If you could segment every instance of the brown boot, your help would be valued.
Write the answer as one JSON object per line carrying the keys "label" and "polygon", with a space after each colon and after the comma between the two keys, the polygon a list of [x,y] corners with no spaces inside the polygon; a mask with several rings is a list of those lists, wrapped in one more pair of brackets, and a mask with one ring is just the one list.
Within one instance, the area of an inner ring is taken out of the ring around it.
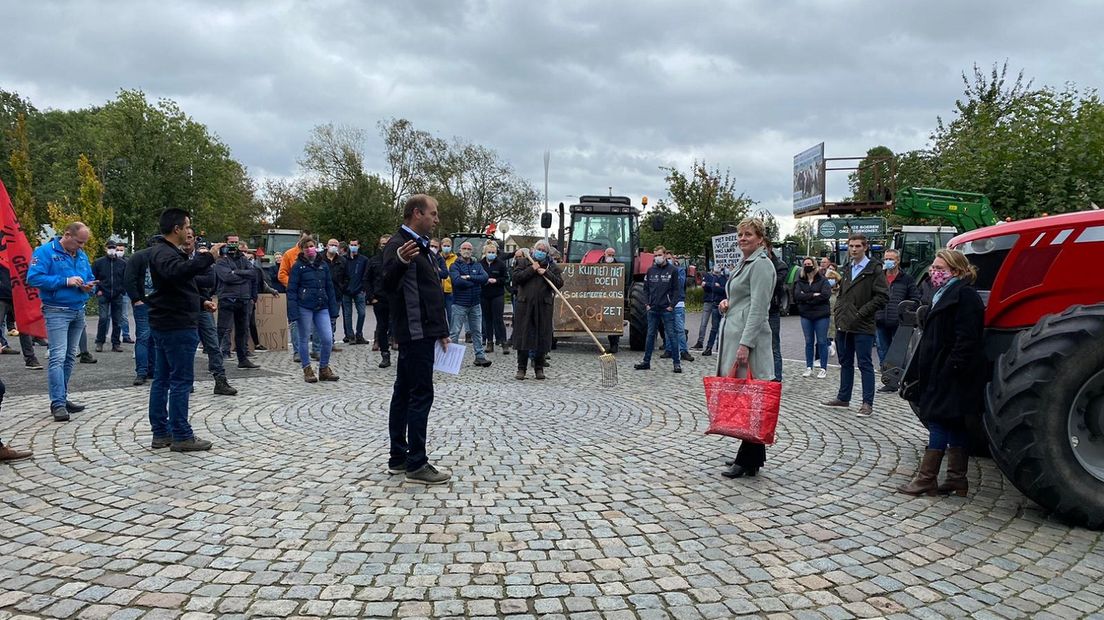
{"label": "brown boot", "polygon": [[32,451],[22,451],[16,450],[7,445],[0,444],[0,462],[21,460],[29,458],[33,456]]}
{"label": "brown boot", "polygon": [[303,368],[303,374],[305,382],[310,383],[316,383],[318,380],[314,372],[312,367],[309,365]]}
{"label": "brown boot", "polygon": [[338,381],[339,377],[333,372],[329,366],[323,366],[319,368],[318,379],[322,381]]}
{"label": "brown boot", "polygon": [[969,457],[966,448],[961,447],[949,447],[946,453],[947,463],[945,482],[938,485],[938,493],[943,494],[952,494],[962,497],[967,496],[968,486],[967,474]]}
{"label": "brown boot", "polygon": [[919,469],[916,475],[908,484],[900,486],[897,490],[902,493],[912,495],[927,495],[932,496],[937,494],[937,478],[944,453],[942,450],[927,449],[922,458]]}

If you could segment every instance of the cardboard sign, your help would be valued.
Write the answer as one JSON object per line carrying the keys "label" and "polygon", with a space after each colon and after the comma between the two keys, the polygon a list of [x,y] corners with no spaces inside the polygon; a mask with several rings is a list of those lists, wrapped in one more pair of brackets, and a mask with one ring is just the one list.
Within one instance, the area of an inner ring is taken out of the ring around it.
{"label": "cardboard sign", "polygon": [[287,303],[286,296],[282,294],[275,297],[268,294],[260,294],[256,303],[256,321],[258,334],[261,344],[271,350],[280,350],[285,352],[288,348],[289,336],[287,316]]}
{"label": "cardboard sign", "polygon": [[738,242],[738,233],[730,233],[712,237],[712,244],[714,264],[720,264],[726,269],[730,270],[742,260],[742,252],[739,247]]}
{"label": "cardboard sign", "polygon": [[[623,334],[624,300],[626,268],[622,263],[606,263],[587,265],[576,263],[565,263],[560,265],[564,282],[561,291],[594,334]],[[585,330],[559,297],[555,301],[553,319],[555,333],[585,333]]]}

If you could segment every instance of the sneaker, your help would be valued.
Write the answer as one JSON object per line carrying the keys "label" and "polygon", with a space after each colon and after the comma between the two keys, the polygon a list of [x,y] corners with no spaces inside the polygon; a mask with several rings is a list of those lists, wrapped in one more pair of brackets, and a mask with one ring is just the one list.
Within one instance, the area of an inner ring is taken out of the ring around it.
{"label": "sneaker", "polygon": [[79,363],[86,364],[94,364],[98,361],[88,352],[84,352],[79,355]]}
{"label": "sneaker", "polygon": [[492,362],[484,357],[476,358],[472,365],[480,367],[487,367],[491,366]]}
{"label": "sneaker", "polygon": [[836,353],[837,353],[835,344],[834,342],[829,345],[828,354],[829,357],[836,357]]}
{"label": "sneaker", "polygon": [[681,366],[674,366],[673,368],[673,372],[677,374],[681,374],[683,371]]}
{"label": "sneaker", "polygon": [[133,339],[129,336],[124,336],[122,339],[122,343],[129,344],[135,344],[135,340]]}
{"label": "sneaker", "polygon": [[448,483],[451,478],[451,474],[439,471],[431,465],[427,463],[426,465],[414,472],[406,472],[406,480],[415,483],[429,485],[439,485]]}
{"label": "sneaker", "polygon": [[153,436],[152,440],[150,445],[151,449],[160,449],[170,447],[172,443],[172,440],[171,436]]}
{"label": "sneaker", "polygon": [[112,352],[122,352],[124,351],[121,345],[113,345],[111,349]]}
{"label": "sneaker", "polygon": [[807,378],[812,376],[813,372],[813,368],[808,366],[801,376],[804,378]]}
{"label": "sneaker", "polygon": [[213,445],[211,441],[200,439],[194,437],[183,441],[172,441],[170,445],[170,450],[174,452],[184,452],[205,451],[210,450]]}
{"label": "sneaker", "polygon": [[16,450],[7,445],[0,444],[0,462],[14,461],[26,459],[33,456],[33,452]]}
{"label": "sneaker", "polygon": [[55,421],[62,422],[66,422],[70,420],[70,415],[67,409],[63,406],[55,406],[51,408],[51,413]]}
{"label": "sneaker", "polygon": [[95,351],[98,352],[103,352],[104,348],[104,344],[102,343],[97,343],[95,346]]}
{"label": "sneaker", "polygon": [[401,475],[406,473],[406,468],[405,463],[394,465],[388,463],[387,471],[391,475]]}
{"label": "sneaker", "polygon": [[681,360],[691,362],[695,361],[695,358],[687,351],[683,351],[680,355]]}
{"label": "sneaker", "polygon": [[660,356],[661,359],[670,359],[671,355],[666,351],[664,351]]}
{"label": "sneaker", "polygon": [[877,389],[877,392],[884,393],[895,393],[897,390],[887,385],[883,385]]}
{"label": "sneaker", "polygon": [[301,364],[301,359],[298,353],[294,353],[296,354],[293,354],[293,363],[297,364]]}
{"label": "sneaker", "polygon": [[259,344],[254,347],[254,351],[259,351],[263,352],[269,350],[263,345]]}
{"label": "sneaker", "polygon": [[381,355],[381,360],[378,365],[379,368],[387,368],[391,366],[391,361],[389,353],[385,353]]}
{"label": "sneaker", "polygon": [[827,373],[826,369],[823,369],[823,368],[818,371],[817,376],[818,379],[823,379],[827,377]]}
{"label": "sneaker", "polygon": [[867,403],[863,403],[860,407],[856,415],[862,418],[871,417],[873,414],[873,409],[871,404]]}
{"label": "sneaker", "polygon": [[131,384],[134,386],[140,386],[146,384],[146,379],[145,375],[137,375]]}
{"label": "sneaker", "polygon": [[331,352],[341,352],[344,350],[343,349],[335,344],[331,346]]}
{"label": "sneaker", "polygon": [[[368,340],[367,340],[361,335],[357,335],[351,344],[360,345],[368,344]],[[378,349],[373,350],[379,350]]]}
{"label": "sneaker", "polygon": [[258,369],[262,367],[248,360],[248,358],[239,362],[237,366],[240,369]]}
{"label": "sneaker", "polygon": [[216,395],[223,395],[232,396],[237,395],[238,391],[229,384],[227,378],[224,376],[215,377],[215,384],[213,392]]}
{"label": "sneaker", "polygon": [[83,405],[81,405],[69,400],[65,400],[65,406],[66,410],[70,413],[78,413],[83,411],[87,408]]}
{"label": "sneaker", "polygon": [[5,355],[15,355],[21,353],[15,350],[9,346],[3,346],[0,350],[0,354]]}
{"label": "sneaker", "polygon": [[634,369],[639,370],[650,370],[651,368],[649,363],[647,363],[641,362],[634,365]]}
{"label": "sneaker", "polygon": [[700,341],[696,343],[691,347],[691,348],[695,350],[702,350],[704,347],[704,343]]}
{"label": "sneaker", "polygon": [[706,349],[700,354],[704,357],[711,356],[713,354],[711,349]]}
{"label": "sneaker", "polygon": [[320,359],[320,354],[317,352],[311,352],[310,355],[310,359],[314,361],[319,361]]}
{"label": "sneaker", "polygon": [[44,367],[36,357],[34,357],[25,361],[25,368],[29,370],[42,370]]}
{"label": "sneaker", "polygon": [[848,408],[850,404],[837,398],[823,403],[823,406]]}

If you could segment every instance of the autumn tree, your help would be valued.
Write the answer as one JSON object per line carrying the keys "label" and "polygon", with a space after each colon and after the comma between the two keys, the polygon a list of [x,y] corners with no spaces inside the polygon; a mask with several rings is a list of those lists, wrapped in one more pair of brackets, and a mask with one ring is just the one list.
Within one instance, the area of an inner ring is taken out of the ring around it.
{"label": "autumn tree", "polygon": [[[667,199],[658,202],[655,209],[645,217],[641,229],[641,240],[647,248],[660,243],[675,253],[695,255],[701,254],[708,255],[712,246],[711,237],[722,233],[726,225],[734,225],[747,216],[755,201],[736,189],[736,182],[729,170],[722,173],[718,167],[711,168],[704,162],[694,161],[687,173],[672,167],[660,168],[665,172],[668,192]],[[653,231],[651,223],[658,218],[664,221],[664,230],[660,232]]]}

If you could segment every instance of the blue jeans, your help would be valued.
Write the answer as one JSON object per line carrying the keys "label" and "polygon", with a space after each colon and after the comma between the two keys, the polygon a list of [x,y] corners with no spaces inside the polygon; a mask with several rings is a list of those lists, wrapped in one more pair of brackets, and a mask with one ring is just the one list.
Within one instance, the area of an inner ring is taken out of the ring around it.
{"label": "blue jeans", "polygon": [[935,450],[944,450],[950,447],[959,448],[963,448],[967,447],[968,438],[965,430],[960,427],[947,426],[937,422],[928,422],[927,427],[929,431],[929,439],[928,448]]}
{"label": "blue jeans", "polygon": [[710,323],[712,324],[709,341],[705,349],[712,349],[715,342],[720,320],[721,319],[717,302],[703,302],[702,314],[696,344],[700,344],[705,343],[706,330]]}
{"label": "blue jeans", "polygon": [[109,320],[111,324],[111,342],[114,347],[120,345],[121,324],[123,319],[124,298],[120,295],[114,298],[98,297],[99,305],[99,312],[97,332],[95,343],[99,345],[105,344]]}
{"label": "blue jeans", "polygon": [[[342,295],[341,301],[342,305],[343,321],[345,336],[350,338],[363,337],[363,327],[366,315],[366,299],[364,291],[353,295]],[[355,304],[357,319],[355,332],[353,329],[352,313]]]}
{"label": "blue jeans", "polygon": [[135,341],[135,368],[137,376],[144,377],[149,374],[150,348],[150,336],[149,309],[147,305],[143,303],[133,306],[136,336]]}
{"label": "blue jeans", "polygon": [[643,363],[649,366],[655,344],[655,340],[659,324],[662,323],[667,335],[664,340],[664,348],[671,357],[675,367],[680,367],[679,339],[676,335],[675,312],[653,307],[648,313],[648,326]]}
{"label": "blue jeans", "polygon": [[121,327],[122,338],[125,340],[129,338],[131,334],[129,325],[130,309],[132,306],[129,296],[124,293],[122,297],[124,302],[123,305]]}
{"label": "blue jeans", "polygon": [[[299,351],[310,351],[308,341],[313,339],[316,348],[321,341],[320,359],[319,363],[320,367],[328,366],[332,348],[333,338],[331,328],[329,310],[325,308],[316,310],[300,307],[298,320],[296,324],[302,328],[297,330]],[[310,355],[301,355],[301,366],[305,368],[311,365]]]}
{"label": "blue jeans", "polygon": [[171,436],[173,441],[186,441],[194,436],[188,421],[189,399],[194,379],[194,359],[200,338],[196,329],[151,330],[151,336],[155,344],[154,352],[154,375],[149,398],[149,418],[153,436],[158,437]]}
{"label": "blue jeans", "polygon": [[48,389],[52,407],[64,407],[67,399],[67,387],[77,355],[80,339],[85,327],[84,307],[77,309],[43,305],[43,312],[46,323],[49,344],[48,381]]}
{"label": "blue jeans", "polygon": [[474,351],[476,358],[485,358],[485,352],[482,334],[482,311],[480,303],[476,303],[475,305],[468,307],[453,304],[451,312],[451,338],[453,342],[459,342],[459,334],[462,329],[466,329],[473,339]]}
{"label": "blue jeans", "polygon": [[872,352],[874,341],[874,335],[849,332],[837,329],[836,339],[837,353],[841,368],[841,375],[840,386],[837,397],[839,401],[850,402],[853,388],[855,359],[857,355],[860,372],[862,387],[862,403],[873,405],[875,386],[875,380],[872,359]]}
{"label": "blue jeans", "polygon": [[[685,328],[685,306],[677,306],[674,308],[675,320],[675,328],[678,338],[678,351],[681,353],[688,353],[688,349],[687,336]],[[670,334],[669,330],[667,333]]]}
{"label": "blue jeans", "polygon": [[807,368],[812,368],[814,363],[814,339],[817,355],[822,369],[826,369],[828,345],[827,340],[827,333],[830,317],[826,316],[816,319],[800,318],[805,341],[805,356]]}
{"label": "blue jeans", "polygon": [[768,321],[772,334],[772,349],[774,365],[775,381],[782,382],[782,355],[780,341],[780,314],[776,313],[769,313],[768,317]]}
{"label": "blue jeans", "polygon": [[887,354],[892,342],[894,334],[896,330],[896,326],[890,326],[879,323],[876,327],[876,345],[880,366],[884,366]]}
{"label": "blue jeans", "polygon": [[[225,373],[223,356],[213,314],[204,311],[200,313],[198,321],[198,336],[203,345],[204,352],[208,359],[208,370],[213,377],[224,377]],[[151,348],[157,344],[151,340]]]}
{"label": "blue jeans", "polygon": [[446,317],[451,333],[451,328],[453,324],[452,312],[453,302],[453,294],[451,293],[444,294],[445,300]]}

